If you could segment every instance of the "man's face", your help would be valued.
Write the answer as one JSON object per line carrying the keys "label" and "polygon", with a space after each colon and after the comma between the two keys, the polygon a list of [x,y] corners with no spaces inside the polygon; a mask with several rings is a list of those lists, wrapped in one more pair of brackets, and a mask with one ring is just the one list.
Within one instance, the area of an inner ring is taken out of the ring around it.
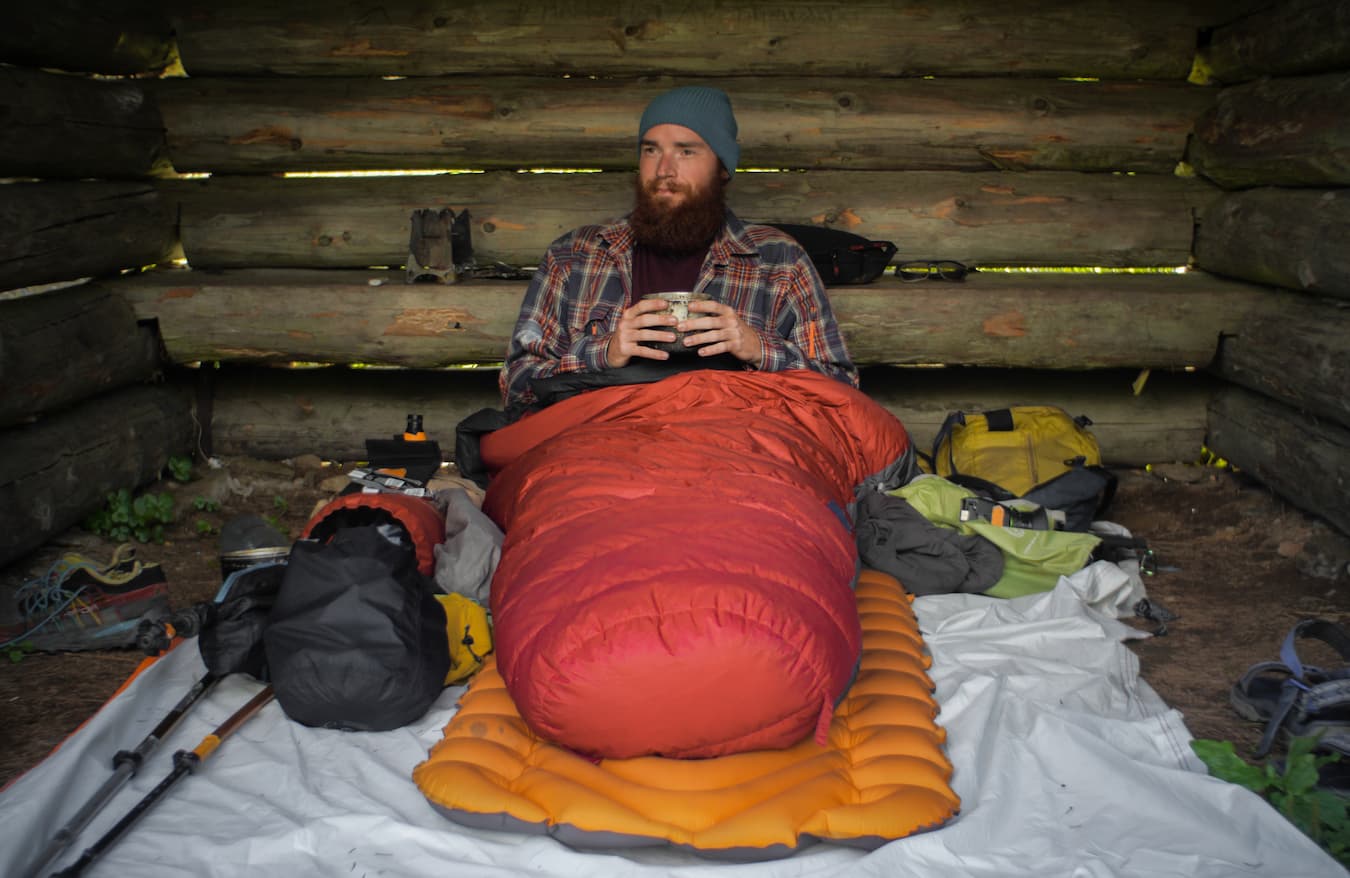
{"label": "man's face", "polygon": [[639,179],[643,189],[650,194],[655,203],[668,209],[688,202],[691,198],[709,190],[723,172],[718,159],[709,146],[692,130],[683,126],[668,123],[654,126],[645,133],[640,144]]}

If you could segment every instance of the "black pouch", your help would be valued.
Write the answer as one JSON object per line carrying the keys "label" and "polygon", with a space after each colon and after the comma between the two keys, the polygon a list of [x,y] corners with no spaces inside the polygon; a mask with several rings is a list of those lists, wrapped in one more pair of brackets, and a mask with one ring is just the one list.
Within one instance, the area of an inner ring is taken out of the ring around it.
{"label": "black pouch", "polygon": [[290,718],[310,726],[377,732],[401,727],[422,717],[443,689],[450,662],[446,617],[429,581],[418,572],[413,546],[386,524],[339,529],[326,544],[304,540],[295,544],[264,634],[267,662],[277,700]]}
{"label": "black pouch", "polygon": [[198,638],[198,647],[206,667],[218,676],[241,672],[261,680],[268,679],[263,641],[263,635],[286,570],[285,564],[271,563],[250,567],[231,574],[223,589],[226,593],[218,603],[205,605],[206,616]]}
{"label": "black pouch", "polygon": [[874,241],[849,232],[818,226],[770,223],[774,227],[795,238],[806,252],[826,286],[868,284],[883,273],[897,250],[896,244],[888,241]]}

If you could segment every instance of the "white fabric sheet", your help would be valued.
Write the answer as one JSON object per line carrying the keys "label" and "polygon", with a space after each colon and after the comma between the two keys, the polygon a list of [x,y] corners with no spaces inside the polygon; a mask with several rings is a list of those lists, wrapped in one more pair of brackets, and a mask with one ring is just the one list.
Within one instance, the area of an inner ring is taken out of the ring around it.
{"label": "white fabric sheet", "polygon": [[[923,597],[915,603],[928,644],[962,812],[942,829],[900,840],[869,854],[823,843],[785,860],[727,865],[664,849],[612,854],[578,853],[549,838],[465,829],[439,816],[416,789],[409,775],[439,737],[463,688],[448,689],[422,721],[392,733],[350,733],[301,727],[272,703],[228,740],[198,772],[186,778],[85,874],[92,876],[275,876],[279,878],[407,876],[730,876],[757,878],[801,876],[1038,876],[1268,876],[1290,878],[1342,875],[1346,872],[1254,794],[1211,778],[1190,752],[1185,724],[1138,675],[1137,660],[1120,641],[1136,632],[1112,618],[1138,596],[1138,583],[1112,565],[1095,564],[1045,594],[1007,601],[963,595]],[[191,642],[155,664],[50,757],[0,794],[0,876],[16,874],[108,775],[113,752],[135,746],[204,671]],[[261,687],[254,680],[228,678],[192,712],[58,863],[66,866],[169,772],[173,751],[194,746]]]}

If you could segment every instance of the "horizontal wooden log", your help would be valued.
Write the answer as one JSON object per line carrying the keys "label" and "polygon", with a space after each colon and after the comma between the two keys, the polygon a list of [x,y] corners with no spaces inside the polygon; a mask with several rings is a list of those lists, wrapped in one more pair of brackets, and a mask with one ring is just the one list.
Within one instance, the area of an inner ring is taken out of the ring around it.
{"label": "horizontal wooden log", "polygon": [[201,361],[287,363],[291,362],[352,363],[427,368],[477,362],[501,362],[525,289],[525,282],[467,282],[450,285],[404,283],[404,272],[310,271],[257,270],[234,272],[170,271],[146,273],[100,284],[129,302],[140,319],[155,321],[170,361],[179,364]]}
{"label": "horizontal wooden log", "polygon": [[0,105],[8,110],[0,129],[0,176],[51,178],[141,178],[166,167],[163,124],[153,95],[140,80],[104,80],[0,66]]}
{"label": "horizontal wooden log", "polygon": [[[829,288],[831,301],[853,357],[859,364],[957,364],[1065,369],[1204,366],[1212,360],[1221,335],[1264,313],[1270,298],[1263,289],[1195,273],[1181,275],[981,274],[960,283],[930,281],[904,285],[888,275],[870,285]],[[178,364],[203,361],[363,363],[421,368],[501,361],[514,325],[526,283],[475,281],[450,285],[407,285],[396,272],[243,271],[239,272],[165,271],[130,276],[101,285],[127,298],[141,320],[156,320],[169,359]]]}
{"label": "horizontal wooden log", "polygon": [[997,369],[926,369],[875,367],[863,371],[862,389],[902,420],[918,449],[928,452],[947,414],[954,410],[979,411],[1015,405],[1058,405],[1075,416],[1084,415],[1092,421],[1090,428],[1101,447],[1105,464],[1115,466],[1139,466],[1168,462],[1188,462],[1199,458],[1205,435],[1207,404],[1218,382],[1200,372],[1162,371],[1149,374],[1137,395],[1132,388],[1141,375],[1134,371],[1063,372]]}
{"label": "horizontal wooden log", "polygon": [[1268,185],[1285,186],[1321,186],[1350,184],[1350,71],[1316,76],[1267,79],[1221,89],[1213,107],[1198,121],[1189,157],[1197,171],[1221,186],[1234,189]]}
{"label": "horizontal wooden log", "polygon": [[160,0],[46,0],[46,2],[20,4],[7,12],[5,26],[0,29],[0,62],[23,66],[60,69],[69,71],[121,75],[159,72],[169,67],[176,59],[171,28]]}
{"label": "horizontal wooden log", "polygon": [[[897,243],[899,259],[947,258],[973,264],[1136,266],[1185,265],[1190,257],[1195,214],[1221,191],[1197,179],[1056,172],[1008,173],[817,171],[806,173],[737,173],[727,193],[730,206],[745,220],[826,225]],[[633,202],[632,173],[530,174],[491,172],[413,177],[321,179],[227,178],[159,183],[166,200],[179,205],[182,244],[189,263],[196,268],[404,266],[408,255],[409,218],[413,210],[444,207],[471,213],[474,254],[481,260],[534,266],[554,239],[577,226],[627,214]]]}
{"label": "horizontal wooden log", "polygon": [[133,489],[148,484],[159,476],[170,456],[190,453],[192,423],[188,399],[181,391],[165,385],[128,387],[90,400],[72,409],[31,424],[0,431],[0,567],[16,559],[105,506],[107,494],[122,488]]}
{"label": "horizontal wooden log", "polygon": [[384,438],[400,433],[409,413],[420,413],[429,438],[438,442],[444,460],[453,460],[456,424],[480,409],[502,407],[496,369],[435,371],[349,369],[343,367],[296,369],[223,365],[217,369],[187,369],[180,378],[196,389],[198,419],[209,432],[212,454],[282,459],[314,453],[326,459],[353,462],[366,459],[365,439]]}
{"label": "horizontal wooden log", "polygon": [[108,274],[167,261],[176,251],[174,206],[153,184],[125,182],[42,182],[4,184],[0,201],[0,290]]}
{"label": "horizontal wooden log", "polygon": [[1209,448],[1252,476],[1297,507],[1327,520],[1343,533],[1350,534],[1350,510],[1344,501],[1350,494],[1350,430],[1329,421],[1309,417],[1264,396],[1230,384],[1216,393],[1209,410]]}
{"label": "horizontal wooden log", "polygon": [[1201,55],[1204,70],[1211,81],[1232,84],[1262,77],[1317,74],[1350,68],[1350,6],[1341,0],[1284,0],[1215,29]]}
{"label": "horizontal wooden log", "polygon": [[[444,459],[453,460],[456,424],[483,408],[501,408],[496,370],[425,371],[222,367],[209,370],[209,398],[212,453],[278,459],[309,453],[346,462],[364,460],[366,438],[381,438],[399,432],[408,413],[422,414],[429,437],[439,443]],[[978,410],[1016,404],[1055,404],[1090,418],[1108,464],[1133,465],[1196,459],[1204,440],[1207,403],[1214,386],[1213,380],[1197,373],[1155,373],[1138,397],[1131,392],[1134,372],[1058,373],[1006,370],[912,369],[880,367],[863,371],[862,389],[899,417],[920,449],[928,449],[944,415],[954,409]],[[202,376],[189,369],[187,382],[195,385]]]}
{"label": "horizontal wooden log", "polygon": [[645,74],[655,70],[684,75],[754,75],[794,70],[795,75],[1060,75],[1126,79],[1184,79],[1191,66],[1198,26],[1215,23],[1227,10],[1252,3],[1084,0],[1046,15],[1045,5],[1031,0],[969,0],[960,3],[886,2],[879,0],[749,0],[736,4],[709,3],[594,2],[504,3],[497,0],[389,0],[377,9],[350,3],[305,2],[280,4],[256,0],[221,5],[197,1],[175,3],[170,11],[183,64],[190,75],[430,75],[493,72],[599,75]]}
{"label": "horizontal wooden log", "polygon": [[1263,188],[1225,194],[1204,211],[1196,232],[1195,261],[1201,269],[1223,275],[1331,296],[1350,298],[1350,193],[1342,189]]}
{"label": "horizontal wooden log", "polygon": [[1267,291],[1197,273],[1158,275],[995,274],[979,274],[960,284],[929,282],[898,284],[888,278],[867,286],[831,288],[830,292],[841,328],[857,361],[866,364],[940,364],[1054,369],[1143,368],[1178,368],[1207,365],[1214,358],[1220,336],[1273,313]]}
{"label": "horizontal wooden log", "polygon": [[[675,83],[668,78],[576,80],[540,77],[209,79],[161,79],[156,88],[165,116],[174,168],[183,172],[246,173],[317,170],[455,168],[633,168],[637,162],[636,127],[645,104]],[[810,79],[736,78],[725,83],[740,125],[741,167],[939,170],[1036,169],[1173,173],[1195,120],[1212,100],[1212,92],[1182,83],[1103,82],[997,79]]]}
{"label": "horizontal wooden log", "polygon": [[1237,334],[1224,338],[1213,369],[1221,376],[1310,415],[1331,419],[1350,429],[1350,337],[1350,303],[1298,294],[1283,295],[1272,319],[1250,320]]}
{"label": "horizontal wooden log", "polygon": [[160,367],[158,338],[150,327],[139,327],[134,313],[124,298],[107,289],[91,285],[0,302],[0,388],[0,427],[6,427],[46,412],[52,412],[90,396],[153,377]]}

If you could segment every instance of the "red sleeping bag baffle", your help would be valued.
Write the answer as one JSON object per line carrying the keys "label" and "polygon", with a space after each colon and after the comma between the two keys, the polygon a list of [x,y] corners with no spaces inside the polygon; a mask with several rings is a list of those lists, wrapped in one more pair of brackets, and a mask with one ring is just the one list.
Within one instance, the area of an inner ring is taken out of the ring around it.
{"label": "red sleeping bag baffle", "polygon": [[491,591],[496,656],[505,684],[522,716],[539,734],[575,751],[598,757],[711,757],[754,749],[787,747],[814,733],[819,741],[855,669],[862,641],[853,588],[859,560],[847,511],[855,486],[899,460],[909,445],[901,422],[861,392],[815,372],[693,371],[650,384],[600,388],[564,400],[484,437],[480,450],[493,477],[483,508],[507,534]]}

